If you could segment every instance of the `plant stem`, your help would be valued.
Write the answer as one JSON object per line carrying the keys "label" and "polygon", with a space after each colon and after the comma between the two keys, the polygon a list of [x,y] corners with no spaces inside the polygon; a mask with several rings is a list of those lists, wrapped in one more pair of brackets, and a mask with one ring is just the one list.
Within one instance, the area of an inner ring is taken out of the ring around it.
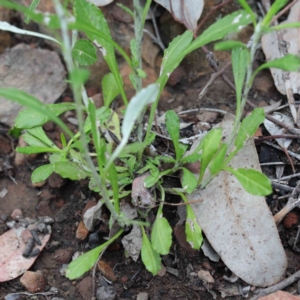
{"label": "plant stem", "polygon": [[[100,179],[94,164],[89,155],[86,136],[84,133],[83,118],[83,107],[81,97],[81,84],[79,85],[71,81],[71,86],[73,91],[75,103],[76,103],[76,110],[78,121],[79,131],[81,132],[80,136],[80,140],[82,145],[84,157],[91,171],[92,175],[95,180],[107,207],[110,210],[112,217],[120,222],[120,226],[124,225],[124,218],[120,219],[108,195],[107,190],[105,186],[105,178]],[[74,70],[74,65],[72,60],[71,43],[68,33],[68,27],[65,15],[65,12],[59,0],[53,0],[55,8],[55,10],[60,22],[63,43],[62,47],[64,59],[65,59],[67,67],[69,74],[72,74]]]}

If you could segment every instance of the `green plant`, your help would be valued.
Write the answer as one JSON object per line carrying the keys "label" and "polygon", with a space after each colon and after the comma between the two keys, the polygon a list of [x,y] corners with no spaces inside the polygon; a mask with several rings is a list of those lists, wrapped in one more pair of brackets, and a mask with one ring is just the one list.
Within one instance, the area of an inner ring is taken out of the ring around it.
{"label": "green plant", "polygon": [[[247,117],[241,121],[243,110],[255,75],[263,68],[275,67],[287,70],[299,70],[300,58],[290,55],[263,65],[253,72],[252,64],[257,46],[261,36],[266,32],[283,28],[283,26],[270,27],[271,19],[287,1],[277,0],[263,20],[258,20],[245,0],[238,1],[244,9],[231,14],[217,21],[194,40],[192,31],[187,31],[173,40],[165,51],[161,67],[160,75],[156,82],[142,89],[141,79],[145,75],[142,70],[141,54],[142,32],[150,0],[143,9],[138,1],[134,0],[134,12],[127,11],[135,16],[135,38],[131,42],[131,58],[126,54],[121,47],[112,40],[106,21],[100,9],[84,0],[74,0],[73,11],[74,19],[70,21],[71,14],[63,8],[58,0],[54,0],[56,14],[46,15],[8,1],[0,0],[1,5],[24,12],[33,21],[46,25],[51,29],[61,29],[62,40],[54,40],[61,45],[68,70],[70,83],[74,94],[75,104],[64,103],[51,105],[43,105],[34,97],[13,89],[0,89],[1,96],[24,105],[26,109],[20,112],[15,122],[15,127],[27,131],[22,135],[28,146],[16,148],[18,152],[27,154],[49,152],[49,164],[38,167],[32,174],[32,182],[39,182],[45,180],[54,172],[72,180],[90,179],[90,189],[101,194],[101,203],[105,203],[111,214],[110,225],[117,223],[122,229],[126,225],[138,224],[141,228],[143,245],[141,251],[141,257],[147,269],[156,275],[160,268],[160,255],[168,254],[172,241],[171,228],[162,211],[166,192],[171,192],[180,196],[186,204],[186,229],[187,239],[195,249],[199,249],[202,242],[202,233],[192,209],[186,198],[186,194],[190,194],[196,189],[202,189],[222,171],[230,172],[237,178],[245,190],[256,195],[269,195],[272,190],[270,182],[262,173],[249,169],[234,169],[229,166],[230,161],[244,145],[247,139],[253,136],[265,117],[262,109],[257,108]],[[160,95],[170,75],[186,55],[206,44],[224,38],[227,34],[238,31],[252,22],[255,29],[250,50],[243,44],[235,41],[220,42],[215,49],[232,50],[232,61],[236,90],[236,114],[231,136],[227,142],[222,142],[222,128],[212,129],[193,151],[187,155],[188,146],[179,142],[179,117],[172,111],[167,111],[165,118],[166,127],[174,147],[175,156],[148,156],[145,151],[155,137],[152,126]],[[151,207],[139,209],[143,217],[138,220],[131,220],[125,217],[120,208],[120,199],[131,193],[128,189],[137,174],[143,174],[149,171],[149,175],[145,180],[146,188],[155,188],[161,199],[149,241],[145,228],[148,224],[147,219],[147,212]],[[83,86],[88,77],[87,71],[79,68],[96,62],[96,47],[100,48],[111,72],[102,79],[104,106],[96,110],[93,101],[86,96]],[[71,279],[79,277],[93,265],[99,254],[113,241],[123,233],[121,228],[118,233],[104,244],[88,252],[69,265],[66,276]],[[137,92],[129,103],[124,90],[115,55],[115,49],[120,53],[132,69],[131,80]],[[42,127],[50,119],[62,128],[61,140],[62,148],[58,148],[46,135]],[[77,134],[72,133],[58,116],[67,110],[76,110],[79,126]],[[164,176],[178,172],[182,173],[182,187],[168,189],[164,187]],[[126,106],[122,126],[117,115],[109,106],[119,94]],[[185,167],[185,163],[201,161],[198,178]],[[104,138],[101,132],[111,132],[119,143],[114,151],[110,141]],[[145,113],[148,104],[152,103],[146,134],[143,131]],[[77,31],[83,31],[88,39],[77,40]],[[87,146],[92,140],[95,153],[90,153]],[[68,29],[73,31],[73,41],[69,40]],[[130,136],[135,140],[129,144]],[[169,167],[161,168],[166,162]],[[292,27],[300,27],[299,22]],[[10,27],[6,30],[16,30]],[[87,116],[84,120],[84,112]]]}

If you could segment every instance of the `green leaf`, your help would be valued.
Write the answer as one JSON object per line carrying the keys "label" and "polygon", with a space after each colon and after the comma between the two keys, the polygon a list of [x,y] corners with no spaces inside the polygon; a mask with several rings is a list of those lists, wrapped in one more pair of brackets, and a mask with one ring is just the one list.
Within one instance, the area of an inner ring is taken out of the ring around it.
{"label": "green leaf", "polygon": [[[29,9],[30,11],[34,11],[40,2],[40,0],[32,0],[31,5],[30,3]],[[28,24],[30,20],[30,16],[28,15],[26,15],[26,17],[24,21],[27,25]]]}
{"label": "green leaf", "polygon": [[266,15],[264,19],[263,20],[262,24],[268,26],[270,23],[272,19],[281,8],[284,7],[287,2],[287,0],[276,0],[272,5],[270,9],[268,10]]}
{"label": "green leaf", "polygon": [[214,47],[215,50],[232,50],[234,48],[246,48],[246,45],[244,43],[237,41],[231,40],[227,40],[229,41],[223,41],[215,44]]}
{"label": "green leaf", "polygon": [[102,91],[104,103],[104,106],[109,107],[113,100],[117,97],[120,92],[120,90],[117,84],[114,75],[111,73],[109,73],[105,75],[102,80]]}
{"label": "green leaf", "polygon": [[247,48],[234,48],[232,51],[231,57],[232,61],[232,66],[234,77],[236,88],[236,97],[238,102],[238,106],[237,111],[240,110],[240,106],[242,94],[242,91],[249,62],[249,52]]}
{"label": "green leaf", "polygon": [[47,164],[39,167],[34,170],[31,176],[31,181],[34,183],[41,182],[47,179],[53,172],[53,165],[51,164]]}
{"label": "green leaf", "polygon": [[[49,112],[53,118],[53,115],[58,116],[64,112],[71,110],[76,110],[76,103],[66,103],[52,104],[44,105],[36,99],[34,101],[33,99],[29,100],[24,94],[19,96],[23,98],[20,102],[16,100],[15,101],[24,106],[28,106],[28,108],[21,110],[15,120],[15,127],[25,129],[29,129],[37,126],[41,126],[52,119],[49,114],[43,112],[45,111]],[[37,100],[40,104],[34,104],[35,108],[29,103]],[[32,96],[28,95],[28,96],[33,98]],[[38,108],[38,105],[42,106]]]}
{"label": "green leaf", "polygon": [[66,270],[66,274],[65,276],[71,280],[75,279],[80,277],[89,270],[91,269],[97,260],[100,253],[105,250],[107,246],[108,246],[115,240],[124,232],[121,229],[118,233],[109,240],[103,244],[78,257],[77,259],[71,262],[68,266]]}
{"label": "green leaf", "polygon": [[[112,40],[111,36],[110,31],[105,18],[101,10],[94,5],[90,3],[85,0],[75,0],[74,5],[74,9],[76,16],[78,22],[85,23],[96,29],[107,37]],[[85,32],[89,39],[95,43],[98,48],[102,51],[103,57],[107,63],[113,75],[121,93],[124,103],[128,102],[124,91],[122,78],[118,69],[118,64],[115,56],[114,47],[111,42],[109,42],[98,34],[95,34],[89,31]]]}
{"label": "green leaf", "polygon": [[159,255],[153,248],[147,236],[143,227],[141,225],[142,233],[142,240],[141,257],[146,269],[154,275],[158,273],[161,268],[161,259]]}
{"label": "green leaf", "polygon": [[191,43],[193,39],[193,35],[192,31],[186,30],[182,35],[178,36],[175,38],[173,40],[169,45],[167,49],[165,49],[163,58],[161,66],[160,74],[159,78],[157,82],[161,83],[163,87],[164,85],[168,79],[169,76],[179,64],[181,62],[185,55],[185,51]]}
{"label": "green leaf", "polygon": [[256,27],[256,17],[255,13],[254,13],[249,5],[246,0],[238,0],[238,1],[240,4],[245,10],[246,11],[251,15],[251,17],[254,27]]}
{"label": "green leaf", "polygon": [[[110,116],[111,116],[111,112],[112,112],[110,108],[103,106],[100,108],[96,109],[96,120],[101,122],[99,123],[102,124],[106,121],[107,121]],[[91,126],[90,117],[88,116],[85,121],[84,126],[84,132],[88,132],[91,131]]]}
{"label": "green leaf", "polygon": [[72,49],[72,56],[75,62],[76,63],[80,66],[88,66],[94,64],[97,60],[96,49],[94,45],[88,40],[84,39],[81,39],[76,42]]}
{"label": "green leaf", "polygon": [[209,165],[210,173],[213,175],[217,174],[222,168],[224,164],[227,151],[228,146],[224,143],[222,143],[220,148],[218,152]]}
{"label": "green leaf", "polygon": [[233,174],[238,180],[244,189],[249,193],[253,195],[261,196],[265,196],[271,194],[272,192],[272,187],[271,182],[264,174],[253,169],[246,169],[242,168],[236,169],[236,170],[230,167],[223,168]]}
{"label": "green leaf", "polygon": [[189,194],[193,192],[195,189],[197,185],[197,180],[195,176],[192,172],[187,169],[182,167],[183,168],[179,168],[183,171],[181,181],[183,189]]}
{"label": "green leaf", "polygon": [[161,212],[159,212],[153,225],[152,231],[151,234],[151,241],[153,249],[158,253],[162,255],[164,255],[168,254],[172,243],[172,229],[168,222],[166,218],[163,217]]}
{"label": "green leaf", "polygon": [[199,183],[202,179],[205,171],[210,162],[215,155],[218,151],[220,146],[222,135],[222,128],[216,128],[218,129],[213,129],[209,132],[206,135],[203,140],[202,149],[202,155],[200,171],[200,176],[198,182]]}
{"label": "green leaf", "polygon": [[18,147],[17,146],[16,151],[23,154],[31,154],[44,153],[48,152],[53,153],[58,153],[62,151],[59,149],[52,148],[48,147],[34,146],[29,146],[27,147]]}
{"label": "green leaf", "polygon": [[179,131],[180,129],[180,124],[179,119],[177,115],[173,110],[169,110],[168,112],[167,110],[165,117],[166,127],[169,134],[171,138],[175,149],[176,157],[177,161],[179,158],[179,154],[180,156],[179,149],[179,141],[178,141],[180,137]]}
{"label": "green leaf", "polygon": [[114,206],[116,211],[119,215],[120,212],[119,199],[119,191],[118,180],[118,176],[115,165],[113,164],[112,164],[109,169],[108,172],[108,178],[110,182],[113,193]]}
{"label": "green leaf", "polygon": [[77,163],[73,162],[56,162],[54,165],[54,172],[58,173],[61,177],[66,178],[73,180],[79,180],[84,179],[90,175],[88,172],[81,169]]}
{"label": "green leaf", "polygon": [[153,103],[157,97],[159,92],[159,84],[151,84],[144,88],[138,92],[131,100],[126,110],[122,125],[122,138],[121,142],[116,149],[112,155],[107,165],[111,164],[119,155],[123,149],[126,145],[130,136],[132,130],[136,121],[147,105]]}
{"label": "green leaf", "polygon": [[234,151],[231,153],[227,162],[241,149],[245,146],[244,145],[248,138],[252,137],[255,133],[260,124],[263,123],[263,122],[265,118],[265,114],[263,108],[255,108],[250,115],[245,118],[242,122],[240,126],[234,143],[235,147]]}
{"label": "green leaf", "polygon": [[182,161],[182,164],[195,162],[200,161],[202,154],[197,153],[193,153],[191,154],[186,156],[182,158],[181,163]]}
{"label": "green leaf", "polygon": [[196,217],[190,205],[186,205],[186,212],[187,214],[185,228],[186,236],[187,240],[193,249],[199,250],[202,244],[203,240],[202,231],[200,227],[197,222]]}
{"label": "green leaf", "polygon": [[50,146],[48,147],[59,149],[48,137],[41,126],[40,126],[29,129],[28,129],[26,133],[23,136],[23,138],[28,145],[31,146]]}
{"label": "green leaf", "polygon": [[214,23],[207,29],[197,38],[193,41],[191,45],[186,49],[184,55],[185,55],[213,41],[219,40],[225,37],[228,33],[239,32],[241,28],[251,23],[251,16],[248,12],[244,10],[240,10],[228,15]]}
{"label": "green leaf", "polygon": [[255,77],[258,72],[264,69],[269,68],[276,68],[281,69],[285,71],[290,71],[299,72],[300,70],[300,57],[295,55],[289,54],[287,54],[287,55],[281,58],[275,59],[268,62],[262,65],[257,69],[255,71],[252,77],[253,78]]}

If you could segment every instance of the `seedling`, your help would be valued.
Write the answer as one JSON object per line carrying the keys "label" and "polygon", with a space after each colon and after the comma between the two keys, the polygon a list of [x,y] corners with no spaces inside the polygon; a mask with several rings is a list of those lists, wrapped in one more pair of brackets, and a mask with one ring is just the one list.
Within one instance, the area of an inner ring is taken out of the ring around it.
{"label": "seedling", "polygon": [[[266,63],[253,72],[252,65],[259,40],[265,32],[282,29],[284,25],[274,27],[270,26],[271,19],[287,1],[276,0],[265,18],[260,21],[244,0],[239,1],[243,9],[226,16],[213,24],[194,40],[192,32],[188,30],[174,39],[164,53],[159,77],[156,82],[142,89],[141,78],[147,75],[142,71],[141,52],[142,32],[147,12],[151,2],[147,0],[144,9],[134,0],[136,12],[126,11],[141,18],[135,18],[135,36],[130,45],[132,54],[130,58],[119,45],[112,40],[107,23],[100,9],[85,0],[74,0],[72,15],[63,8],[58,0],[54,1],[56,14],[45,14],[34,11],[38,1],[34,1],[30,8],[2,0],[2,5],[25,13],[28,19],[47,26],[51,29],[61,29],[62,39],[56,41],[61,45],[75,99],[75,104],[65,103],[46,105],[26,93],[13,89],[0,89],[0,96],[19,103],[26,107],[15,120],[15,127],[26,130],[23,136],[28,146],[18,147],[16,151],[27,154],[40,153],[50,153],[48,164],[38,167],[32,174],[33,183],[45,180],[54,172],[72,180],[89,179],[89,188],[101,195],[101,204],[105,204],[110,211],[110,226],[117,222],[121,228],[126,225],[139,224],[142,234],[141,258],[147,269],[153,274],[157,274],[161,267],[161,256],[169,253],[172,240],[172,230],[167,220],[163,215],[163,208],[165,195],[164,176],[181,171],[182,187],[173,187],[172,192],[180,196],[186,204],[186,230],[187,240],[194,249],[199,249],[203,240],[202,233],[194,213],[186,198],[186,194],[190,194],[196,189],[203,189],[221,172],[230,172],[237,178],[246,191],[255,195],[269,195],[272,191],[271,184],[267,177],[261,173],[250,169],[234,169],[229,166],[230,161],[243,147],[247,139],[251,138],[265,118],[263,109],[257,108],[241,122],[242,113],[255,75],[262,69],[272,67],[288,70],[299,70],[300,58],[291,55]],[[180,120],[174,111],[166,111],[165,124],[174,148],[174,155],[168,156],[161,155],[153,156],[147,155],[145,149],[150,146],[155,137],[152,127],[156,109],[163,89],[170,75],[186,55],[207,44],[222,39],[230,33],[239,31],[250,23],[254,24],[254,31],[251,48],[237,41],[229,41],[218,43],[215,49],[232,50],[232,62],[236,91],[236,113],[233,129],[228,142],[222,142],[222,128],[212,129],[192,152],[187,155],[188,146],[179,142],[179,130]],[[150,173],[145,180],[145,188],[152,188],[160,198],[159,208],[151,232],[148,237],[147,209],[143,219],[132,220],[125,217],[120,208],[120,199],[131,193],[130,187],[137,174]],[[83,86],[88,77],[87,72],[79,67],[93,64],[96,60],[96,48],[100,49],[111,71],[102,80],[104,106],[97,110],[92,100],[86,97]],[[123,228],[118,233],[102,245],[86,253],[69,265],[66,276],[71,279],[78,278],[92,267],[101,252],[123,233]],[[115,56],[115,50],[119,52],[132,69],[131,80],[137,94],[128,102]],[[62,148],[57,147],[47,136],[41,126],[51,120],[62,128],[61,140]],[[58,116],[69,110],[76,110],[79,123],[78,133],[72,133]],[[126,107],[122,124],[110,105],[119,94]],[[200,161],[201,165],[197,176],[185,167],[185,163]],[[145,135],[143,131],[145,123],[143,118],[150,104],[151,108]],[[26,34],[22,30],[2,24],[3,29]],[[84,32],[88,39],[75,40],[77,31]],[[70,41],[67,29],[72,30],[74,40]],[[88,146],[89,142],[93,143],[94,151],[90,154]],[[171,167],[162,170],[160,166],[166,163]],[[291,27],[300,27],[299,22]],[[119,144],[114,150],[113,143]],[[88,116],[84,120],[83,112]]]}

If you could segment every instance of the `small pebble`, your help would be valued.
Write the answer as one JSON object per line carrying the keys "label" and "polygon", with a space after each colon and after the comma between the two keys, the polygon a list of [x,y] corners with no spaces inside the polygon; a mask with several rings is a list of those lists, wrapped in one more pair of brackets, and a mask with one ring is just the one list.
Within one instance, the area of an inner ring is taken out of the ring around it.
{"label": "small pebble", "polygon": [[37,226],[37,230],[41,233],[45,233],[47,228],[46,229],[46,224],[42,223],[39,223]]}
{"label": "small pebble", "polygon": [[136,300],[148,300],[148,294],[144,292],[142,292],[138,294]]}
{"label": "small pebble", "polygon": [[113,287],[111,286],[102,286],[97,289],[96,295],[96,299],[99,300],[115,300],[117,295]]}
{"label": "small pebble", "polygon": [[46,285],[46,280],[42,273],[38,272],[36,272],[26,271],[20,279],[21,284],[26,288],[26,290],[32,293],[43,292]]}
{"label": "small pebble", "polygon": [[298,215],[296,213],[292,212],[288,213],[285,217],[283,221],[283,225],[287,228],[291,228],[293,226],[298,224]]}
{"label": "small pebble", "polygon": [[7,227],[11,229],[14,228],[14,227],[16,223],[17,222],[13,220],[11,221],[10,221],[6,223]]}

